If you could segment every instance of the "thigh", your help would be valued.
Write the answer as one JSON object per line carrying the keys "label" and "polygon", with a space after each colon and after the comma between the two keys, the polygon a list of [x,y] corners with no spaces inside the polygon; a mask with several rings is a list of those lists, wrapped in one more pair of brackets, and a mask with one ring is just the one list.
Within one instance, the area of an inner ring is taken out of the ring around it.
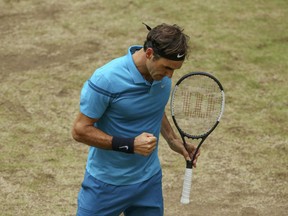
{"label": "thigh", "polygon": [[138,185],[138,188],[133,202],[125,211],[125,216],[148,216],[146,215],[153,216],[162,216],[163,214],[164,209],[163,205],[162,184],[162,175],[161,171],[155,175],[150,179]]}
{"label": "thigh", "polygon": [[96,179],[92,176],[86,171],[78,197],[78,203],[77,216],[119,216],[126,207],[122,205],[121,196],[118,196],[117,191],[117,186],[107,184]]}

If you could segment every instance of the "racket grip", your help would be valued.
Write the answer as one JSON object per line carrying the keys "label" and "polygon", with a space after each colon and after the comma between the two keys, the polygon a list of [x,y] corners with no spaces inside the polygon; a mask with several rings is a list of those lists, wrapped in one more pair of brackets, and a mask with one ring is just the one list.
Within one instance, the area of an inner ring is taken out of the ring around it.
{"label": "racket grip", "polygon": [[190,202],[190,194],[192,182],[192,168],[188,167],[190,168],[186,168],[185,173],[183,185],[182,193],[180,202],[183,204],[189,204]]}

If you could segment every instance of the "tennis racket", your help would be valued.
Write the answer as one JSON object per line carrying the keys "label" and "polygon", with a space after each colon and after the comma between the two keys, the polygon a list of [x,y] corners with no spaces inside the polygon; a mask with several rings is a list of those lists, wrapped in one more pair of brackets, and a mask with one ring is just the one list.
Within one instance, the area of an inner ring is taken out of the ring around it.
{"label": "tennis racket", "polygon": [[171,112],[173,121],[180,134],[186,149],[187,149],[187,144],[184,137],[197,140],[201,139],[190,161],[186,161],[186,167],[181,199],[181,203],[186,204],[190,203],[190,194],[192,182],[192,168],[193,162],[201,146],[205,140],[218,125],[224,111],[225,97],[223,88],[220,82],[215,77],[208,73],[204,72],[192,72],[185,75],[176,83],[171,96]]}

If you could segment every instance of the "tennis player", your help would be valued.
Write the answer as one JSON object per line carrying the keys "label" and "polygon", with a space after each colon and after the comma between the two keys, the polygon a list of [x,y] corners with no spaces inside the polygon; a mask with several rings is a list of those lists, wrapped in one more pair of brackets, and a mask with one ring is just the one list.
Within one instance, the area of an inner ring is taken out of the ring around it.
{"label": "tennis player", "polygon": [[[184,156],[185,160],[189,160],[195,148],[191,145],[186,151],[181,140],[172,129],[164,110],[169,98],[171,87],[171,78],[175,70],[180,69],[188,53],[188,37],[179,26],[164,24],[151,28],[145,24],[149,32],[143,46],[131,46],[126,55],[115,59],[97,69],[91,77],[85,82],[81,92],[80,103],[80,112],[75,121],[72,132],[73,138],[77,141],[90,146],[84,179],[78,197],[77,216],[119,216],[123,211],[126,216],[160,216],[164,214],[162,191],[162,174],[158,154],[158,145],[160,131],[172,150]],[[193,162],[195,167],[198,157]]]}

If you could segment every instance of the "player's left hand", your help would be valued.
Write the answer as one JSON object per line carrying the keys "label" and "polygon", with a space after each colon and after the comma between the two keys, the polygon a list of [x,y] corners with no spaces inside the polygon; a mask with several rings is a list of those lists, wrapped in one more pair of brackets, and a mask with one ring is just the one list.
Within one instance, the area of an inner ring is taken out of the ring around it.
{"label": "player's left hand", "polygon": [[[186,161],[191,161],[194,153],[196,149],[196,147],[195,146],[189,143],[186,144],[186,148],[185,148],[183,143],[181,139],[175,139],[169,144],[170,146],[170,148],[176,152],[177,152],[184,156],[184,157]],[[200,150],[199,150],[194,159],[193,163],[193,167],[196,168],[197,160],[200,155]]]}
{"label": "player's left hand", "polygon": [[[193,156],[196,150],[196,148],[193,144],[187,143],[186,145],[186,149],[188,152],[190,160],[194,159],[193,158]],[[195,156],[194,160],[193,161],[193,167],[195,167],[196,169],[197,160],[200,155],[200,149],[199,149]]]}

